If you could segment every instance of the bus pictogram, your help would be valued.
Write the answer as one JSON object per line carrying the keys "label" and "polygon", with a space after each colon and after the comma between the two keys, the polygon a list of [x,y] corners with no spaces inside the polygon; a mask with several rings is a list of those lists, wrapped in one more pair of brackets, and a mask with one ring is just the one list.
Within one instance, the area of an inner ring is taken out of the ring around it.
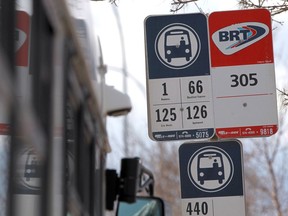
{"label": "bus pictogram", "polygon": [[190,158],[187,171],[188,171],[188,175],[193,185],[200,190],[211,193],[215,192],[220,191],[226,187],[230,182],[234,174],[234,166],[232,160],[227,152],[215,146],[207,146],[209,147],[204,147],[195,152]]}
{"label": "bus pictogram", "polygon": [[164,27],[159,33],[156,38],[155,45],[155,51],[159,61],[166,66],[173,69],[182,69],[187,67],[191,65],[195,62],[199,55],[201,49],[201,45],[199,37],[195,30],[188,26],[182,23],[174,23]]}
{"label": "bus pictogram", "polygon": [[213,151],[207,151],[209,152],[205,152],[198,155],[198,166],[197,168],[198,180],[202,186],[206,180],[216,180],[221,184],[222,184],[224,179],[225,179],[225,174],[223,162],[223,156],[219,152]]}
{"label": "bus pictogram", "polygon": [[165,57],[169,63],[170,61],[171,63],[171,59],[174,58],[184,57],[188,62],[192,56],[191,49],[192,49],[189,34],[187,30],[177,29],[175,30],[171,30],[166,32],[165,35]]}

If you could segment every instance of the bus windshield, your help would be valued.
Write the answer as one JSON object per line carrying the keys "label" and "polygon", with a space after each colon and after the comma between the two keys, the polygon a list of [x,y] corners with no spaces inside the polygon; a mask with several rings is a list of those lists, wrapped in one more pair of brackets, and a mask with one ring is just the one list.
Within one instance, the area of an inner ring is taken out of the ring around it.
{"label": "bus windshield", "polygon": [[213,154],[206,154],[202,155],[199,159],[200,159],[199,162],[199,168],[209,168],[218,167],[222,167],[222,162],[220,156],[215,153]]}
{"label": "bus windshield", "polygon": [[180,41],[183,41],[183,45],[185,42],[185,45],[189,45],[188,35],[186,34],[178,34],[176,35],[167,35],[167,39],[166,44],[168,46],[178,46],[180,45]]}

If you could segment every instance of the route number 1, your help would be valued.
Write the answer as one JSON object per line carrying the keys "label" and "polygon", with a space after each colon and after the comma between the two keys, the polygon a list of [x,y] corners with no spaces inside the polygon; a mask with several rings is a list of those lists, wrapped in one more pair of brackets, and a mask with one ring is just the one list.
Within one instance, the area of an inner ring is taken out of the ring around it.
{"label": "route number 1", "polygon": [[165,82],[162,84],[163,88],[163,94],[161,95],[165,96],[168,96],[166,84],[166,82]]}

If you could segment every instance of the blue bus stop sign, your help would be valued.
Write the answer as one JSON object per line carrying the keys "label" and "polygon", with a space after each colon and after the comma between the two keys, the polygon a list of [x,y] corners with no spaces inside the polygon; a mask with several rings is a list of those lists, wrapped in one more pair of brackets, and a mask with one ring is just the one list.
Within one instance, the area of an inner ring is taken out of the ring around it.
{"label": "blue bus stop sign", "polygon": [[[197,215],[220,216],[224,215],[245,216],[245,205],[243,179],[242,144],[237,140],[228,140],[223,141],[200,143],[189,143],[181,145],[179,149],[179,159],[180,171],[181,189],[182,211],[182,216],[187,215],[195,215],[191,214],[194,209],[198,209],[199,211]],[[201,208],[196,208],[198,204]]]}
{"label": "blue bus stop sign", "polygon": [[196,14],[150,16],[145,19],[145,30],[147,89],[148,113],[149,135],[151,139],[161,141],[192,139],[210,139],[214,134],[214,122],[212,98],[208,37],[207,24],[207,19],[205,15],[200,13]]}

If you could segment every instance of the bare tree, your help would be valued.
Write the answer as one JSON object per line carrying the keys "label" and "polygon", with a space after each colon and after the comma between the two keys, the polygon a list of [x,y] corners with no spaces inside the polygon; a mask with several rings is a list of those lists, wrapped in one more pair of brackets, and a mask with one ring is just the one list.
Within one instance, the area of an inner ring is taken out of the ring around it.
{"label": "bare tree", "polygon": [[244,8],[263,8],[268,9],[271,13],[272,16],[288,11],[288,1],[286,0],[278,0],[274,1],[270,0],[239,0],[239,5]]}
{"label": "bare tree", "polygon": [[279,92],[281,98],[282,104],[285,108],[286,107],[288,106],[288,93],[286,89],[281,90],[279,89],[276,90]]}
{"label": "bare tree", "polygon": [[178,158],[178,145],[170,143],[161,143],[157,143],[158,148],[155,152],[155,157],[153,158],[155,177],[157,179],[156,184],[155,191],[159,196],[164,197],[167,202],[171,205],[172,215],[181,215],[180,181],[179,167]]}
{"label": "bare tree", "polygon": [[186,5],[190,3],[195,3],[199,0],[172,0],[171,4],[172,8],[171,7],[171,12],[176,12],[180,10]]}
{"label": "bare tree", "polygon": [[[240,0],[238,1],[240,9],[241,8],[264,8],[268,9],[271,13],[272,16],[288,11],[288,1],[286,0]],[[172,0],[171,4],[172,6],[171,12],[175,12],[181,9],[186,5],[190,3],[197,3],[195,2],[199,0]]]}
{"label": "bare tree", "polygon": [[245,174],[246,196],[246,203],[249,216],[260,215],[273,215],[282,216],[287,215],[288,211],[287,198],[288,200],[288,189],[287,185],[288,179],[288,164],[286,160],[288,156],[288,147],[285,141],[285,124],[284,114],[280,118],[280,126],[278,133],[272,137],[268,138],[252,139],[246,140],[244,145],[245,147]]}

